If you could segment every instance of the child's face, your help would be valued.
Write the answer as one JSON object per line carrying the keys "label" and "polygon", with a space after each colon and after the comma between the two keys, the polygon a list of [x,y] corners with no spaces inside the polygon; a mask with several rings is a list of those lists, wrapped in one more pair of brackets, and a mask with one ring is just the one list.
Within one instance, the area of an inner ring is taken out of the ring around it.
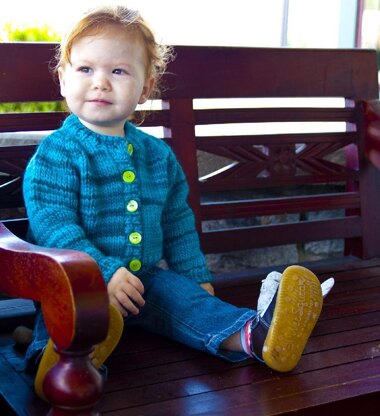
{"label": "child's face", "polygon": [[133,113],[138,103],[142,104],[146,101],[153,86],[153,78],[146,79],[146,67],[144,51],[142,43],[135,35],[127,32],[116,26],[108,26],[106,30],[98,34],[85,36],[74,42],[71,51],[71,62],[59,69],[59,76],[62,94],[72,112],[77,115],[83,124],[91,130],[101,134],[116,136],[124,136],[124,125],[129,116]]}

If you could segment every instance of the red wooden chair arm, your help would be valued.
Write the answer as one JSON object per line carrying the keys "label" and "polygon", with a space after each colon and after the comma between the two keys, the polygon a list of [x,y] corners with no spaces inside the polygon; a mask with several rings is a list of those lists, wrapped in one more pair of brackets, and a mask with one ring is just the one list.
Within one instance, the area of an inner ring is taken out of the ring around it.
{"label": "red wooden chair arm", "polygon": [[[88,367],[91,366],[88,355],[94,345],[106,338],[109,317],[108,300],[106,286],[96,262],[87,254],[72,250],[62,250],[45,248],[30,244],[20,239],[10,232],[4,225],[0,223],[0,292],[12,296],[31,299],[41,302],[43,314],[48,331],[61,356],[65,357],[66,374],[55,371],[55,379],[66,377],[70,386],[70,377],[74,374],[75,384],[77,392],[81,372],[88,372]],[[86,382],[91,393],[84,398],[78,398],[73,391],[73,406],[90,407],[99,399],[103,385],[102,381],[95,369],[90,369],[94,379]],[[69,405],[67,395],[62,395],[57,391],[54,399],[57,405]],[[59,403],[61,396],[65,403]],[[67,362],[71,363],[67,368]]]}

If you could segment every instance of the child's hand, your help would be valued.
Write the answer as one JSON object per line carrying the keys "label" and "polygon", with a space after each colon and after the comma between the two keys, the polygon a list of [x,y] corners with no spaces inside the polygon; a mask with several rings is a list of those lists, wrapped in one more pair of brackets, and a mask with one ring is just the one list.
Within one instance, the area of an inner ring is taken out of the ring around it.
{"label": "child's hand", "polygon": [[144,287],[140,279],[128,271],[125,267],[120,267],[114,274],[108,284],[107,289],[110,303],[117,307],[124,317],[128,316],[128,312],[134,315],[138,315],[140,307],[144,306],[145,302],[142,296],[144,292]]}
{"label": "child's hand", "polygon": [[211,283],[203,283],[199,285],[211,295],[213,296],[215,295],[215,291],[214,288]]}

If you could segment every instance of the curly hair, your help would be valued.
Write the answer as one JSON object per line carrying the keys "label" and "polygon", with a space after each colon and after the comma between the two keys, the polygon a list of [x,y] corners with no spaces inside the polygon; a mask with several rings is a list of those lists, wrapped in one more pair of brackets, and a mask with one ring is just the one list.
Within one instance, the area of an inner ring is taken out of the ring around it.
{"label": "curly hair", "polygon": [[107,25],[118,25],[127,31],[138,35],[144,44],[146,51],[147,64],[145,77],[153,77],[154,81],[154,85],[149,99],[155,99],[159,98],[160,92],[160,80],[166,69],[167,65],[173,58],[173,52],[171,47],[159,44],[155,41],[155,36],[151,28],[138,12],[119,5],[120,6],[105,6],[93,9],[88,12],[78,21],[74,25],[67,33],[61,42],[57,49],[55,70],[70,63],[71,52],[74,42],[89,34],[96,34],[102,31]]}

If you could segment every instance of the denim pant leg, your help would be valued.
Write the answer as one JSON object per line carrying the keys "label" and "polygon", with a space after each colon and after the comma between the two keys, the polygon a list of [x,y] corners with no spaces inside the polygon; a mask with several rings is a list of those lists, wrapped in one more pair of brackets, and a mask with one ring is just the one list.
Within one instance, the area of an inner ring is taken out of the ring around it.
{"label": "denim pant leg", "polygon": [[221,350],[220,346],[223,341],[243,327],[248,320],[256,317],[256,311],[245,308],[239,308],[210,295],[195,282],[171,271],[156,268],[154,272],[144,275],[141,279],[145,289],[145,298],[146,302],[139,315],[128,318],[126,324],[135,324],[149,331],[166,336],[193,348],[208,352],[234,362],[240,361],[248,358],[246,353]]}
{"label": "denim pant leg", "polygon": [[25,356],[25,371],[32,374],[36,372],[43,349],[45,348],[48,342],[49,336],[46,328],[41,310],[41,308],[37,305],[36,309],[37,309],[34,329],[32,341],[27,350]]}

